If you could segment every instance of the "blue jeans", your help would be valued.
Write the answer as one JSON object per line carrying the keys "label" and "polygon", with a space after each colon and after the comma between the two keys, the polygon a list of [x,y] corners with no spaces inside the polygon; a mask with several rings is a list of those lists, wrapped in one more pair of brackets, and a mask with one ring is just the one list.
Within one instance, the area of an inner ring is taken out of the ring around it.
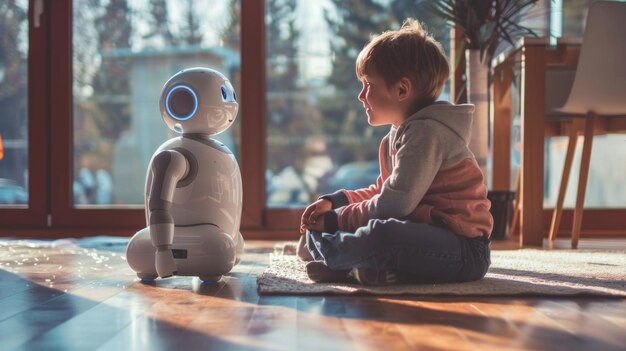
{"label": "blue jeans", "polygon": [[425,283],[462,282],[481,279],[486,273],[490,264],[489,238],[484,237],[470,238],[459,235],[444,227],[394,219],[383,220],[373,219],[365,226],[358,228],[354,233],[342,231],[327,233],[308,231],[306,235],[307,247],[316,261],[322,261],[330,268],[334,270],[357,268],[389,269],[395,271],[400,281]]}

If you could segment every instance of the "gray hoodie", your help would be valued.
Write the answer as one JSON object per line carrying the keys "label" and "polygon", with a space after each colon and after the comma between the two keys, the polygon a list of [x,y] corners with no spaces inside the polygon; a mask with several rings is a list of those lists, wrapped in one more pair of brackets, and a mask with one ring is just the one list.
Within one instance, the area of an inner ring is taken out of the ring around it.
{"label": "gray hoodie", "polygon": [[469,104],[455,105],[441,101],[427,106],[408,118],[397,128],[392,126],[390,131],[381,141],[379,159],[381,173],[376,183],[367,188],[355,190],[342,190],[324,197],[331,200],[336,211],[325,216],[326,231],[340,230],[353,231],[366,224],[369,219],[382,219],[395,218],[444,225],[459,234],[471,237],[490,235],[493,220],[489,212],[490,203],[486,198],[487,192],[483,176],[468,145],[471,133],[473,106]]}

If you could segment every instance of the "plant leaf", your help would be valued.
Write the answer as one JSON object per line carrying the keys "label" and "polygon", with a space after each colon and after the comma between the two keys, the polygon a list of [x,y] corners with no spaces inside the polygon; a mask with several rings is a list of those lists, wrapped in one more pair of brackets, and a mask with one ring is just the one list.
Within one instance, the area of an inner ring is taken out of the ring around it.
{"label": "plant leaf", "polygon": [[492,38],[494,33],[494,29],[496,28],[496,23],[494,22],[489,22],[484,24],[479,28],[478,33],[478,39],[481,43],[481,47],[486,45],[482,45],[482,44],[486,43]]}

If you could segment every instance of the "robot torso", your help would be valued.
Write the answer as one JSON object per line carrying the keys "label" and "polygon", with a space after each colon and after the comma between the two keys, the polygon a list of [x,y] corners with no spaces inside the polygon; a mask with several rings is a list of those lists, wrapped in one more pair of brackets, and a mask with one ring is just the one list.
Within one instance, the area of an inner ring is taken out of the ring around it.
{"label": "robot torso", "polygon": [[[176,226],[188,226],[206,224],[216,225],[230,235],[238,234],[239,230],[242,207],[242,183],[240,171],[236,159],[232,153],[225,145],[205,135],[184,136],[169,139],[156,150],[155,155],[162,151],[169,150],[175,150],[185,156],[189,166],[187,176],[178,183],[175,189],[171,211]],[[149,172],[146,182],[146,201],[149,194],[151,176]],[[152,168],[152,159],[148,169]]]}

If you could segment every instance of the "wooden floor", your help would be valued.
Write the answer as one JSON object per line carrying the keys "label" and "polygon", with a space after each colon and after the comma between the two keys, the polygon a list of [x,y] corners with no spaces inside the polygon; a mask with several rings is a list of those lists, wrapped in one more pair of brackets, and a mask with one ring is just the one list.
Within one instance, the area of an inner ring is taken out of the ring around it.
{"label": "wooden floor", "polygon": [[392,298],[321,296],[259,296],[256,290],[256,276],[267,264],[272,242],[249,242],[244,261],[220,284],[205,287],[194,278],[178,277],[158,281],[151,285],[140,284],[127,266],[122,252],[77,248],[57,242],[54,247],[38,244],[27,247],[0,240],[0,350],[192,350],[409,350],[622,350],[626,349],[626,300],[589,298],[469,298],[431,297]]}

